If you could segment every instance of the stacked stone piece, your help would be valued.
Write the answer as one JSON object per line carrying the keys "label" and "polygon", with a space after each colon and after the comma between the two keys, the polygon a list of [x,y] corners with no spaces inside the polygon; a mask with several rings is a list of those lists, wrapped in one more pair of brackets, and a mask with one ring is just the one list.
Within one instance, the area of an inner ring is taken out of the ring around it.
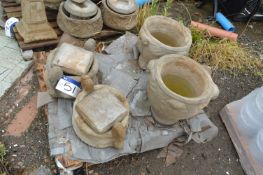
{"label": "stacked stone piece", "polygon": [[61,3],[57,19],[58,27],[59,25],[60,29],[69,34],[76,37],[81,38],[88,38],[93,36],[101,31],[103,26],[103,23],[100,9],[93,2],[89,0],[68,0],[65,2]]}
{"label": "stacked stone piece", "polygon": [[135,4],[135,0],[102,0],[102,14],[103,20],[105,25],[113,29],[120,30],[130,30],[135,27],[137,23],[137,19],[138,9]]}

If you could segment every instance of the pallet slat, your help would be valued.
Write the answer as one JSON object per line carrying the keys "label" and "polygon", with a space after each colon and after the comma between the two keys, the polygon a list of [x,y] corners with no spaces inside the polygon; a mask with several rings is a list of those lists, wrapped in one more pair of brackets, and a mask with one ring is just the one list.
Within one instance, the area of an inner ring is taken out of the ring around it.
{"label": "pallet slat", "polygon": [[10,6],[12,7],[8,7],[4,8],[4,10],[6,13],[15,12],[21,12],[21,6]]}
{"label": "pallet slat", "polygon": [[[23,41],[23,40],[22,36],[18,35],[20,34],[18,33],[16,28],[14,28],[15,36],[16,40],[19,41]],[[58,37],[62,35],[63,32],[56,26],[54,27],[53,28],[58,36]],[[39,42],[41,42],[40,40]]]}
{"label": "pallet slat", "polygon": [[16,28],[14,28],[15,36],[16,39],[19,45],[22,50],[28,50],[44,47],[52,46],[57,45],[63,32],[58,28],[56,23],[54,22],[52,23],[50,23],[50,25],[56,27],[54,28],[53,28],[57,34],[58,35],[58,39],[42,41],[40,41],[29,43],[25,43],[23,42],[23,38],[18,34],[20,33],[18,33]]}
{"label": "pallet slat", "polygon": [[16,0],[3,0],[3,1],[11,3],[14,2],[16,2]]}
{"label": "pallet slat", "polygon": [[[9,2],[3,1],[2,4],[2,6],[4,10],[4,13],[5,11],[8,18],[13,17],[20,18],[22,17],[21,10],[21,5],[14,2]],[[47,9],[46,12],[48,21],[55,21],[57,16],[57,12],[58,11],[54,10]]]}
{"label": "pallet slat", "polygon": [[23,17],[22,16],[21,11],[19,12],[12,12],[6,13],[8,18],[14,17],[19,18]]}
{"label": "pallet slat", "polygon": [[57,45],[59,41],[60,37],[58,39],[45,41],[40,42],[36,43],[29,43],[27,44],[21,41],[18,42],[19,45],[22,50],[29,50],[39,48],[51,46]]}
{"label": "pallet slat", "polygon": [[[16,11],[14,12],[10,12],[6,13],[8,18],[14,17],[19,18],[23,17],[22,16],[21,11]],[[55,14],[47,13],[47,17],[48,21],[55,21],[57,16],[57,14]]]}
{"label": "pallet slat", "polygon": [[7,7],[11,7],[19,5],[18,4],[14,2],[4,2],[6,1],[2,2],[2,6],[3,8]]}

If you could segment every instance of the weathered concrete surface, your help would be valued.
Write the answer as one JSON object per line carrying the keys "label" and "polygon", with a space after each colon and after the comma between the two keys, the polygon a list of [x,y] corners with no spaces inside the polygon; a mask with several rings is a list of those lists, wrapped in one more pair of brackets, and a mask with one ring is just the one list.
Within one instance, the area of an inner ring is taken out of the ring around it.
{"label": "weathered concrete surface", "polygon": [[[234,76],[222,71],[215,71],[212,75],[221,92],[218,99],[210,103],[209,107],[205,109],[211,119],[219,128],[219,136],[210,142],[205,144],[198,144],[191,142],[182,148],[184,152],[177,160],[175,164],[168,167],[164,166],[164,159],[157,159],[160,150],[156,150],[137,155],[127,156],[120,158],[105,164],[89,167],[89,172],[97,172],[101,175],[107,174],[144,175],[150,174],[163,175],[229,175],[242,175],[244,174],[234,147],[230,139],[227,131],[218,114],[223,107],[230,102],[241,98],[257,87],[262,86],[262,81],[251,74],[239,74]],[[8,149],[8,161],[10,165],[11,174],[18,174],[13,173],[15,169],[20,168],[21,162],[28,168],[32,166],[37,167],[45,164],[53,167],[54,163],[48,158],[49,152],[47,134],[47,120],[44,115],[44,110],[40,109],[30,127],[21,137],[3,136],[4,133],[0,134],[1,141],[5,143]],[[15,102],[18,95],[15,89],[11,89],[0,101],[0,114],[1,132],[5,132],[7,126],[15,116],[36,92],[38,88],[36,77],[34,74],[33,81],[29,84],[32,88],[26,98],[21,101],[18,105]],[[250,23],[244,33],[244,37],[241,38],[242,42],[247,44],[255,53],[262,54],[262,46],[263,36],[262,32],[263,22],[257,23]],[[205,19],[208,14],[212,14],[212,10],[208,11],[205,8],[206,13],[200,13],[200,10],[195,8],[192,3],[185,4],[192,16],[194,20]],[[185,19],[181,16],[188,16],[184,7],[176,3],[172,11],[172,16],[177,19]],[[238,23],[238,32],[242,33],[247,23]],[[15,147],[16,143],[19,146]]]}
{"label": "weathered concrete surface", "polygon": [[20,49],[15,39],[11,39],[5,36],[4,30],[0,30],[0,99],[4,94],[12,85],[17,79],[21,77],[21,76],[29,67],[32,63],[32,61],[24,61],[21,55]]}

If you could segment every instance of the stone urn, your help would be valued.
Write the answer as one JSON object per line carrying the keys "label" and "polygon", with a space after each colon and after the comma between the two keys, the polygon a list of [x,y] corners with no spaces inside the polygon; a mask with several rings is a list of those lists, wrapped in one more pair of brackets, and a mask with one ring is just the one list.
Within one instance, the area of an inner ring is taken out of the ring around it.
{"label": "stone urn", "polygon": [[134,28],[135,27],[137,23],[137,19],[138,9],[135,4],[136,3],[132,0],[102,0],[102,15],[104,24],[109,27],[113,29],[120,30],[130,30]]}
{"label": "stone urn", "polygon": [[68,0],[60,4],[59,10],[57,18],[57,23],[60,29],[65,32],[73,36],[80,38],[88,38],[93,36],[96,34],[101,32],[103,25],[103,23],[100,9],[93,2],[89,0]]}

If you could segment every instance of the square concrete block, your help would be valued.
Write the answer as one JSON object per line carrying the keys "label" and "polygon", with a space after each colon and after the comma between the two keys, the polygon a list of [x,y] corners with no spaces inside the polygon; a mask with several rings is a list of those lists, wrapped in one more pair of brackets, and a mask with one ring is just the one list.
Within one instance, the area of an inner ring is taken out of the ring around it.
{"label": "square concrete block", "polygon": [[128,115],[128,111],[116,96],[109,91],[110,90],[103,88],[105,89],[100,89],[93,92],[87,96],[76,105],[76,109],[82,118],[86,121],[89,126],[93,128],[96,132],[101,133],[103,133],[110,129],[114,124],[116,122],[121,120],[126,116]]}
{"label": "square concrete block", "polygon": [[63,69],[64,72],[75,75],[81,75],[86,74],[89,70],[93,62],[94,56],[93,52],[88,51],[82,48],[77,47],[73,45],[65,43],[63,43],[57,50],[54,57],[53,64],[59,66]]}

